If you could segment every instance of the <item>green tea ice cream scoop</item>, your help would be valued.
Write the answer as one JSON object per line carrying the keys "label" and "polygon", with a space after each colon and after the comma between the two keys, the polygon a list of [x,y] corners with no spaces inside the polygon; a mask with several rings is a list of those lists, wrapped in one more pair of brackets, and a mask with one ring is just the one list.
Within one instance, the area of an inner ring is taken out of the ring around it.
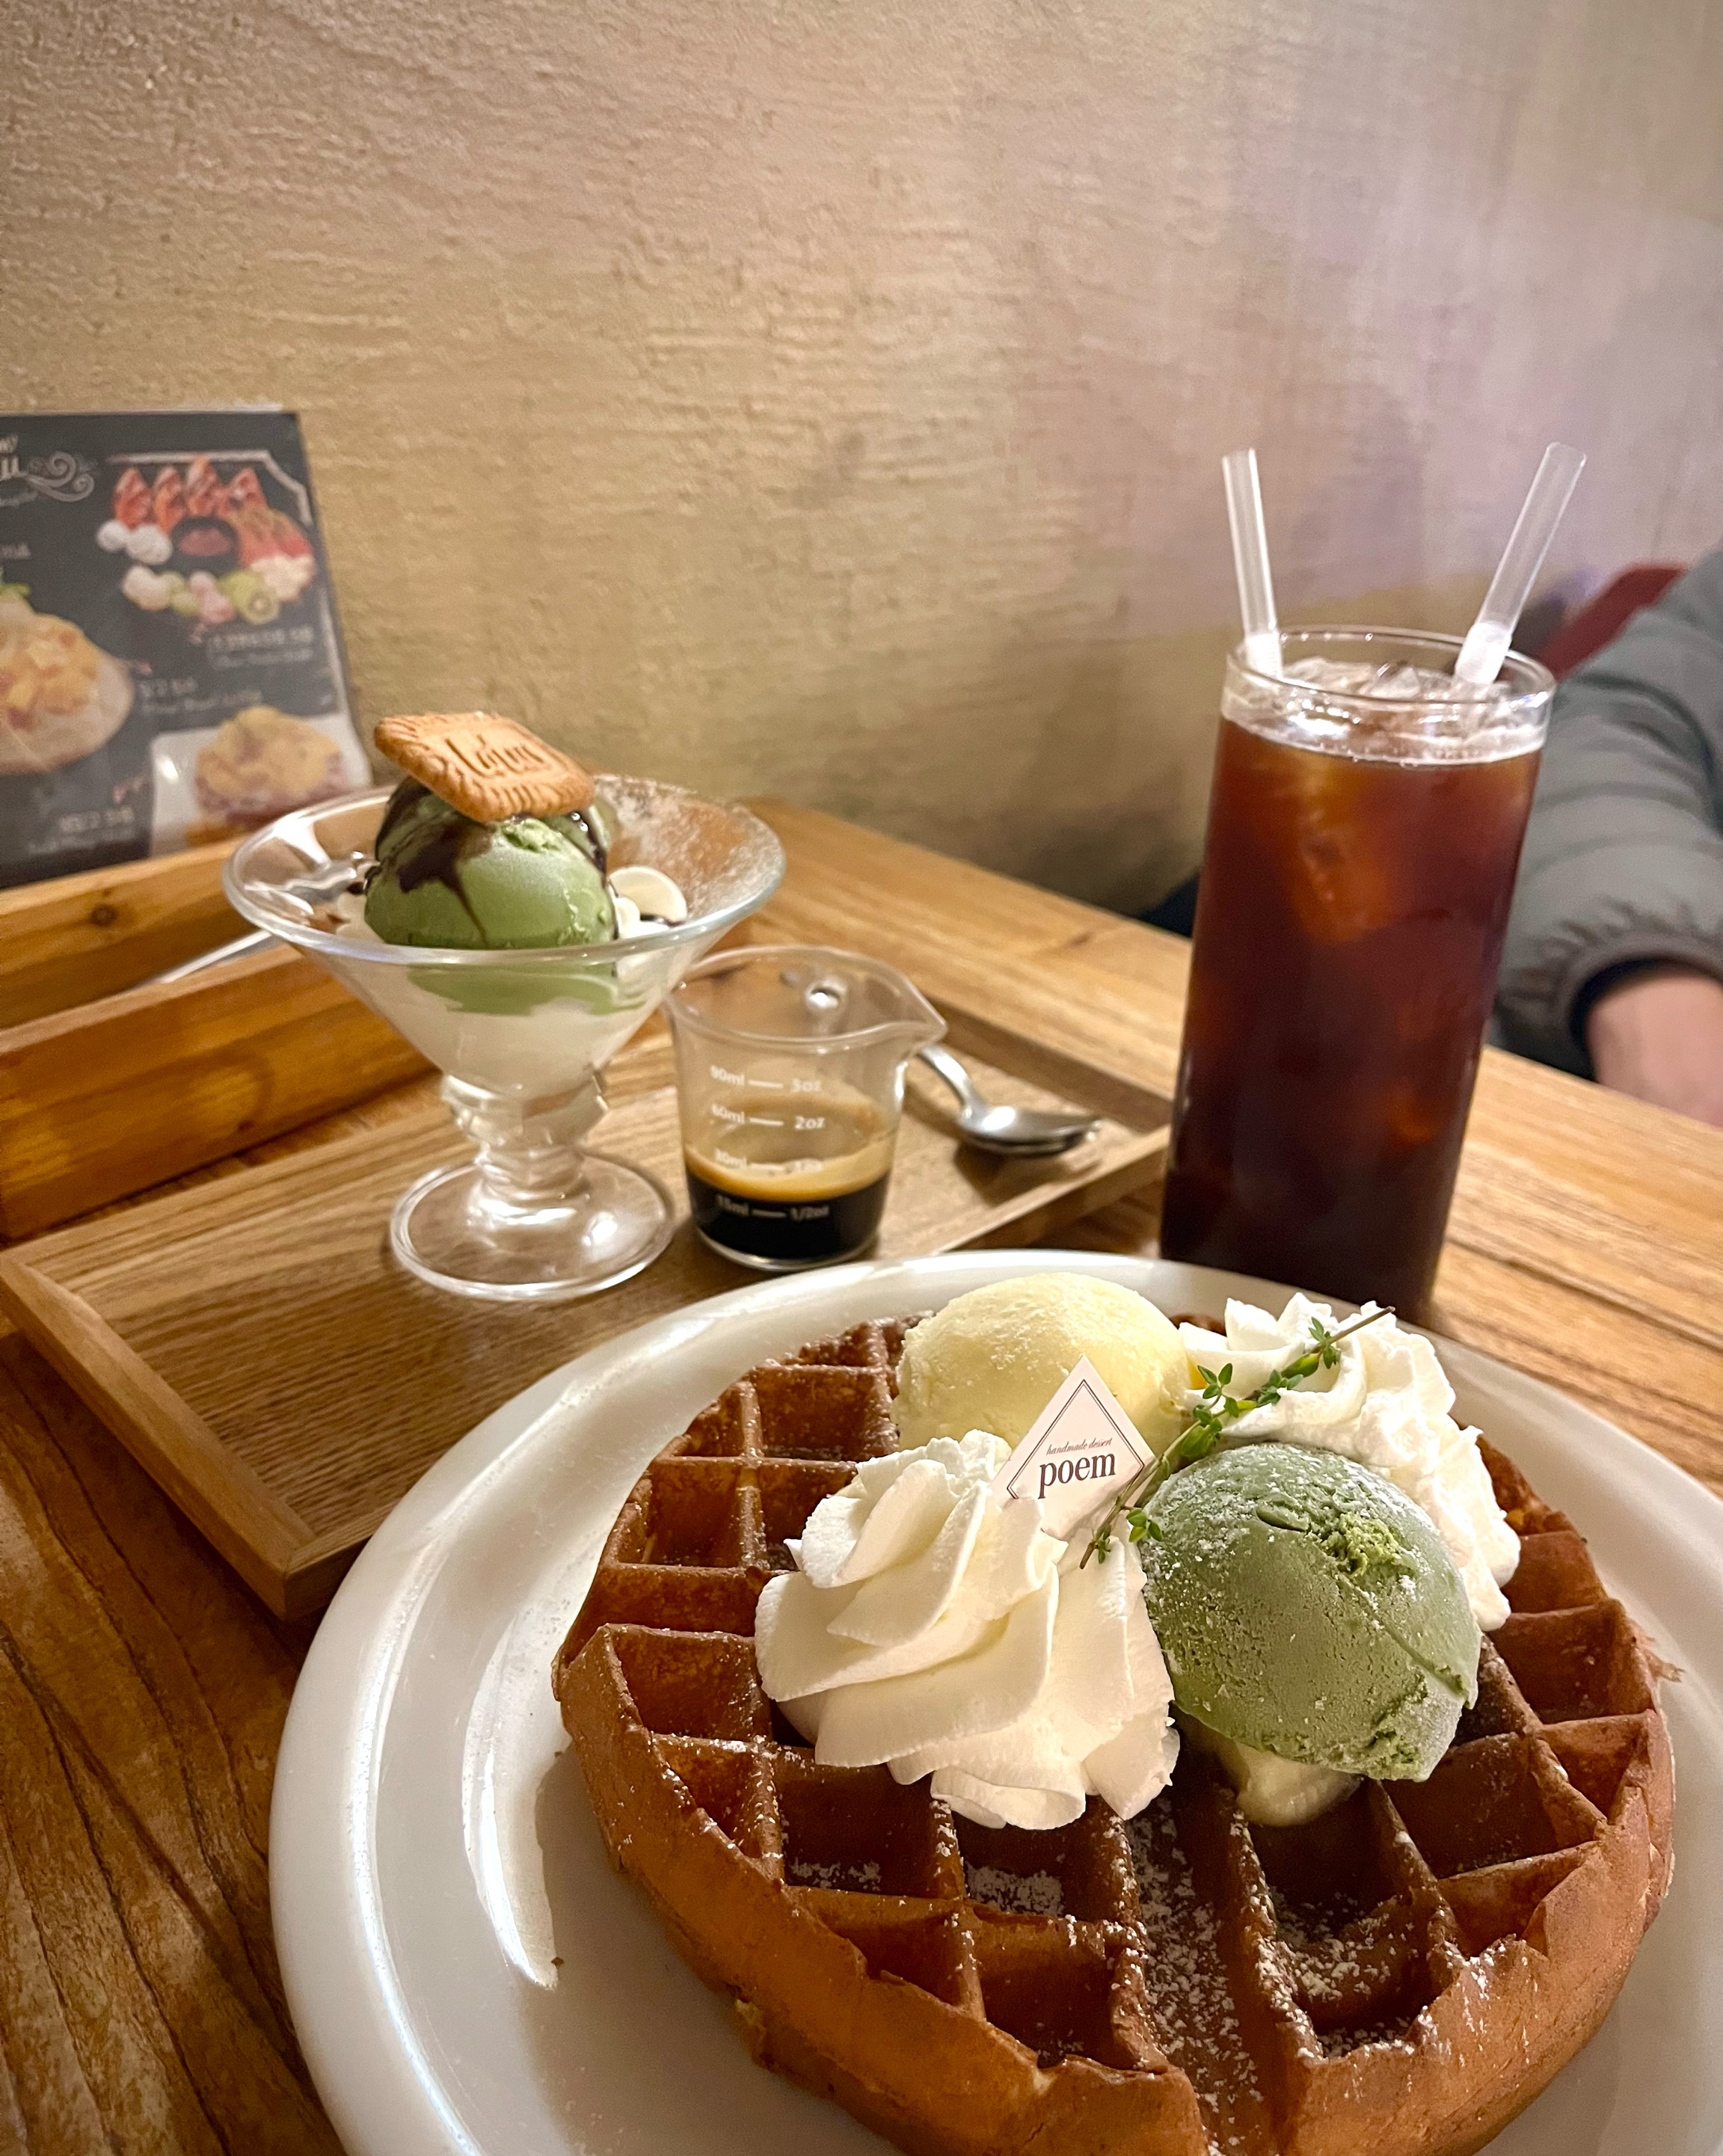
{"label": "green tea ice cream scoop", "polygon": [[590,835],[579,822],[568,817],[515,817],[495,825],[474,821],[411,780],[393,798],[377,841],[377,863],[366,889],[364,920],[376,935],[390,943],[450,949],[517,949],[596,943],[612,940],[616,934],[614,910]]}
{"label": "green tea ice cream scoop", "polygon": [[1149,1605],[1181,1712],[1225,1738],[1289,1759],[1380,1779],[1427,1778],[1452,1741],[1461,1712],[1475,1699],[1480,1636],[1459,1572],[1427,1516],[1384,1477],[1337,1454],[1285,1443],[1252,1443],[1217,1453],[1171,1476],[1148,1506],[1149,1536],[1142,1545]]}

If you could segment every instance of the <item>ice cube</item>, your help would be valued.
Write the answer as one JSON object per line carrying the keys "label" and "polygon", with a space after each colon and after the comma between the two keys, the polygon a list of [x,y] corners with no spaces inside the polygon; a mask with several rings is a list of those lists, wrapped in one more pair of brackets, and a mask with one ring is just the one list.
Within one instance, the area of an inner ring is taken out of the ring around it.
{"label": "ice cube", "polygon": [[1452,675],[1403,662],[1342,661],[1316,656],[1296,661],[1285,670],[1285,676],[1336,694],[1397,702],[1489,703],[1501,701],[1502,691],[1494,684],[1480,687],[1456,680]]}
{"label": "ice cube", "polygon": [[1278,682],[1229,670],[1222,702],[1223,714],[1262,737],[1353,759],[1410,764],[1483,762],[1520,755],[1540,746],[1543,715],[1500,681],[1481,687],[1454,680],[1451,673],[1404,662],[1313,654],[1292,660]]}
{"label": "ice cube", "polygon": [[1403,878],[1397,871],[1392,837],[1378,828],[1372,811],[1374,798],[1370,758],[1295,752],[1285,756],[1275,775],[1280,782],[1270,803],[1265,839],[1280,856],[1285,888],[1303,935],[1313,945],[1350,944],[1403,918],[1408,901]]}

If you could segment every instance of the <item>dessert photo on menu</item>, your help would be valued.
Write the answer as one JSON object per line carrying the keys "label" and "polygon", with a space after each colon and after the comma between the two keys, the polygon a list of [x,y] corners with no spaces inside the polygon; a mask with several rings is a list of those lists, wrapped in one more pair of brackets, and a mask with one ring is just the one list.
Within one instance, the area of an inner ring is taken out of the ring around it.
{"label": "dessert photo on menu", "polygon": [[0,885],[15,884],[235,837],[292,808],[350,791],[369,774],[352,716],[335,604],[297,417],[264,410],[0,416]]}

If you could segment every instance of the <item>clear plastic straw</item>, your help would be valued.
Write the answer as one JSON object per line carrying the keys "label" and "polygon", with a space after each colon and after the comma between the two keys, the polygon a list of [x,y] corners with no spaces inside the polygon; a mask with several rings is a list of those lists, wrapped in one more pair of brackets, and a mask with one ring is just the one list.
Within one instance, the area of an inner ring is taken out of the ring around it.
{"label": "clear plastic straw", "polygon": [[1465,638],[1454,669],[1455,679],[1478,688],[1493,684],[1507,654],[1519,619],[1586,460],[1584,454],[1568,445],[1554,442],[1547,447],[1478,615]]}
{"label": "clear plastic straw", "polygon": [[1222,461],[1242,617],[1246,662],[1254,672],[1278,677],[1281,671],[1281,652],[1255,453],[1252,448],[1228,453]]}

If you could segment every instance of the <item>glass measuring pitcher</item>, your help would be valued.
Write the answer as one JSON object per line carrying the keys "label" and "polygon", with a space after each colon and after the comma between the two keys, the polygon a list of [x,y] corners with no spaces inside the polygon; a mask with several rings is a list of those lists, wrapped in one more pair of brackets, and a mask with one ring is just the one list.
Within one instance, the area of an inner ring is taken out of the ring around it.
{"label": "glass measuring pitcher", "polygon": [[725,952],[691,968],[665,1004],[675,1046],[684,1158],[693,1219],[702,1238],[726,1257],[762,1270],[787,1270],[854,1256],[874,1238],[884,1210],[903,1101],[905,1067],[914,1050],[944,1034],[943,1019],[908,980],[886,964],[855,953],[812,946],[767,946]]}

